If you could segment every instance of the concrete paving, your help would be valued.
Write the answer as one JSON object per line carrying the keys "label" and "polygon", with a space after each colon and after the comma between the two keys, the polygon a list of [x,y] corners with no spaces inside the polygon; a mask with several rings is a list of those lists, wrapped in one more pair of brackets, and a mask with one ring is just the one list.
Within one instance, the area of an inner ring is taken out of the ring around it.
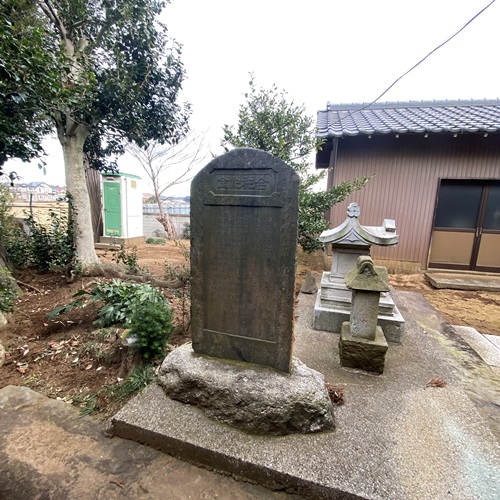
{"label": "concrete paving", "polygon": [[[172,454],[267,486],[295,492],[306,498],[431,499],[451,498],[472,499],[500,498],[500,425],[500,380],[480,358],[439,315],[419,293],[402,292],[396,300],[408,324],[402,345],[390,344],[384,375],[379,376],[341,368],[338,361],[338,334],[311,330],[314,296],[300,295],[296,312],[294,355],[310,367],[324,373],[329,384],[344,388],[346,403],[336,409],[337,428],[334,432],[276,437],[253,436],[210,420],[199,409],[168,399],[157,386],[151,386],[132,401],[113,418],[114,431],[117,435],[143,442]],[[446,387],[425,387],[432,377],[446,381]]]}
{"label": "concrete paving", "polygon": [[79,417],[78,409],[66,403],[48,398],[25,387],[9,386],[0,391],[0,500],[38,500],[99,499],[106,500],[127,498],[132,499],[206,500],[211,499],[260,500],[292,500],[293,496],[278,492],[273,492],[260,486],[235,481],[231,478],[189,464],[146,446],[127,440],[106,437],[103,432],[104,422],[90,417]]}
{"label": "concrete paving", "polygon": [[[116,424],[130,437],[197,463],[266,485],[269,489],[235,480],[186,463],[149,447],[117,437],[110,439],[103,435],[103,423],[91,417],[79,418],[77,409],[63,402],[46,398],[24,387],[8,387],[0,391],[0,499],[118,498],[221,499],[261,499],[324,498],[413,499],[500,499],[500,379],[460,335],[448,325],[419,293],[401,292],[394,297],[408,324],[402,345],[390,344],[385,371],[381,377],[339,367],[336,334],[311,330],[314,297],[301,294],[297,305],[295,356],[311,367],[323,373],[330,384],[344,388],[345,404],[336,408],[337,430],[328,433],[274,437],[252,436],[209,420],[197,409],[167,399],[157,386],[152,386],[137,397],[116,416]],[[425,387],[431,377],[438,377],[447,382],[446,388]]]}
{"label": "concrete paving", "polygon": [[488,291],[500,291],[500,275],[496,274],[457,272],[428,271],[424,273],[424,275],[427,281],[434,287],[440,289],[444,288],[461,290]]}

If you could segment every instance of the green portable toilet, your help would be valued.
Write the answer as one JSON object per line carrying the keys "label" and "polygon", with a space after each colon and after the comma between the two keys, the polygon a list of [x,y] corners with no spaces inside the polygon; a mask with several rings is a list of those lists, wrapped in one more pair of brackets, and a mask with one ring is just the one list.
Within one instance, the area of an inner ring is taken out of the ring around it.
{"label": "green portable toilet", "polygon": [[129,242],[131,240],[141,241],[144,239],[143,230],[142,195],[141,182],[141,178],[134,175],[122,173],[103,173],[101,176],[102,182],[103,204],[103,230],[104,234],[100,241],[105,242],[110,239]]}

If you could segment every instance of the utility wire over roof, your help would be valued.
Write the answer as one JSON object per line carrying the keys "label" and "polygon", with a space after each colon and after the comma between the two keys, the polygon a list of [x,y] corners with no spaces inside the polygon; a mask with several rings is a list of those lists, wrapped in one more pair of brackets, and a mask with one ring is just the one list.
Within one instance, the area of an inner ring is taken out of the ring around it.
{"label": "utility wire over roof", "polygon": [[317,137],[339,137],[363,135],[415,133],[419,134],[432,133],[485,133],[500,132],[500,100],[491,100],[449,101],[417,101],[390,103],[354,104],[327,105],[327,109],[317,113]]}

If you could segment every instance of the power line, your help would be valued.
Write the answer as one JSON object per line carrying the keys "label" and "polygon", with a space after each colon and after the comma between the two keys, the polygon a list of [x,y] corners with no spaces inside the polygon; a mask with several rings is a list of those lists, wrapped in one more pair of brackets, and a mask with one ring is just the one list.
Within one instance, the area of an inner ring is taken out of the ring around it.
{"label": "power line", "polygon": [[436,47],[418,62],[394,81],[391,85],[384,90],[378,97],[368,104],[357,110],[354,110],[354,112],[363,110],[371,106],[379,100],[392,88],[403,78],[416,68],[434,53],[450,41],[462,31],[470,24],[480,15],[490,7],[497,0],[493,0],[470,19],[459,29],[452,35],[446,39],[446,40]]}

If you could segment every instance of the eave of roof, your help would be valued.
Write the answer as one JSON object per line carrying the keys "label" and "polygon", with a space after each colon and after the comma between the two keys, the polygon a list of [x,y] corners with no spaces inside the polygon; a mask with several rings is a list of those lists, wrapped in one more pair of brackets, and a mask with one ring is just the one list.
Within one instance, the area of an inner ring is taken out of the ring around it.
{"label": "eave of roof", "polygon": [[317,137],[341,137],[363,135],[398,134],[414,133],[416,134],[433,133],[489,133],[500,132],[500,100],[475,100],[465,101],[417,101],[390,103],[327,105],[327,109],[318,112],[317,119]]}

